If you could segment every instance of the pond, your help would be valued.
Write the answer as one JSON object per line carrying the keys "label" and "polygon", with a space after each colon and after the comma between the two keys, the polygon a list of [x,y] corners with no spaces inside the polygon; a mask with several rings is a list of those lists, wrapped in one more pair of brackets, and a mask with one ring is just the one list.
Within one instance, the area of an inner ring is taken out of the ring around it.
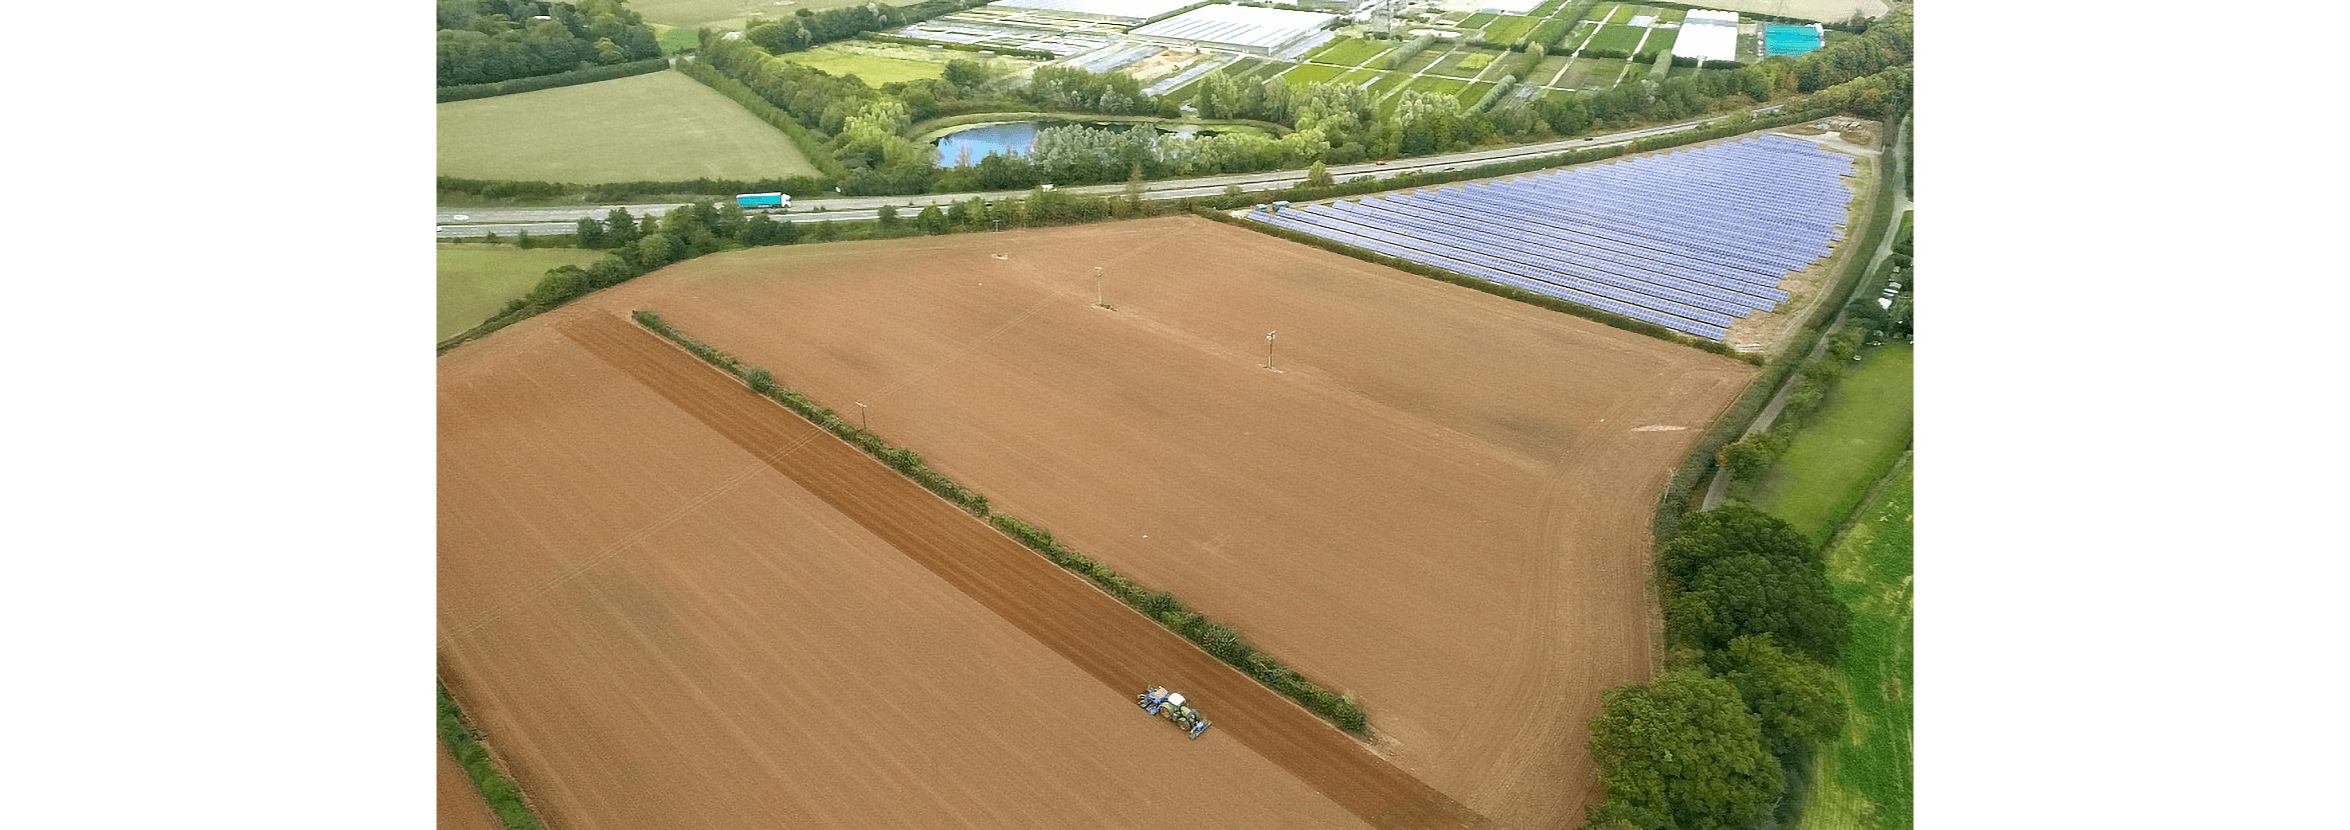
{"label": "pond", "polygon": [[935,141],[939,151],[938,167],[974,166],[991,152],[1012,156],[1024,156],[1032,149],[1037,132],[1044,128],[1074,124],[1117,132],[1125,132],[1138,128],[1153,129],[1162,136],[1186,138],[1215,135],[1219,130],[1203,129],[1196,125],[1164,127],[1135,123],[1044,121],[1024,121],[970,126],[942,136]]}

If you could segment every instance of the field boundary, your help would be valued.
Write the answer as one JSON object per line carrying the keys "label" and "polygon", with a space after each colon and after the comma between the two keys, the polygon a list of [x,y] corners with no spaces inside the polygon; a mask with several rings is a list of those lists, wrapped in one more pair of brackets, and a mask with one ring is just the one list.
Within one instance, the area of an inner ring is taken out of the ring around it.
{"label": "field boundary", "polygon": [[509,830],[546,830],[545,824],[538,818],[527,797],[502,770],[480,733],[465,716],[444,683],[436,678],[438,732],[441,739],[491,810]]}

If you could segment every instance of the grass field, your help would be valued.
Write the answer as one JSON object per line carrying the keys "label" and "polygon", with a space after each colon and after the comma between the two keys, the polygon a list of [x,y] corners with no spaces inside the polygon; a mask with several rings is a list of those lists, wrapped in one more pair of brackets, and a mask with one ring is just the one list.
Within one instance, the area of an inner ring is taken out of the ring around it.
{"label": "grass field", "polygon": [[1565,54],[1556,54],[1545,57],[1524,81],[1536,85],[1551,85],[1555,79],[1563,80],[1562,72],[1571,61]]}
{"label": "grass field", "polygon": [[601,258],[605,252],[570,248],[541,248],[523,249],[507,245],[441,243],[437,247],[436,340],[445,339],[483,322],[514,299],[530,291],[548,270],[565,264],[585,267]]}
{"label": "grass field", "polygon": [[699,47],[698,34],[694,28],[669,26],[657,23],[649,23],[655,34],[657,43],[664,55],[676,55]]}
{"label": "grass field", "polygon": [[707,25],[718,29],[741,30],[747,17],[760,14],[771,21],[803,9],[817,11],[863,4],[863,0],[798,0],[790,5],[783,5],[770,0],[633,0],[627,6],[643,16],[646,21],[680,27],[690,34],[695,28]]}
{"label": "grass field", "polygon": [[1476,49],[1460,49],[1446,56],[1428,69],[1427,73],[1466,79],[1476,77],[1494,62],[1503,52],[1498,50]]}
{"label": "grass field", "polygon": [[[942,77],[944,66],[941,62],[889,56],[865,49],[849,47],[836,43],[782,55],[787,61],[815,68],[836,76],[855,75],[871,87],[889,83]],[[959,56],[967,53],[954,52]]]}
{"label": "grass field", "polygon": [[1912,601],[1914,488],[1912,463],[1903,460],[1886,478],[1883,490],[1862,507],[1849,531],[1826,552],[1832,589],[1852,611],[1851,633],[1840,664],[1848,706],[1846,722],[1835,745],[1821,749],[1795,827],[1805,830],[1906,830],[1913,826],[1913,606]]}
{"label": "grass field", "polygon": [[1611,24],[1621,24],[1626,23],[1636,16],[1643,14],[1653,13],[1653,9],[1636,4],[1621,4],[1605,20]]}
{"label": "grass field", "polygon": [[1424,71],[1450,54],[1451,50],[1444,49],[1437,46],[1432,46],[1407,60],[1395,70],[1407,75],[1414,74]]}
{"label": "grass field", "polygon": [[1388,50],[1388,42],[1341,37],[1334,40],[1308,58],[1317,62],[1350,66],[1359,66],[1369,63]]}
{"label": "grass field", "polygon": [[785,135],[712,90],[673,70],[649,74],[574,86],[436,105],[439,174],[467,178],[587,183],[638,181],[675,181],[699,178],[754,179],[818,173]]}
{"label": "grass field", "polygon": [[1786,520],[1815,540],[1823,540],[1851,512],[1869,488],[1909,446],[1912,433],[1912,394],[1913,346],[1894,342],[1862,350],[1862,358],[1834,388],[1808,426],[1797,433],[1778,462],[1755,483],[1732,486],[1731,495]]}
{"label": "grass field", "polygon": [[1484,12],[1471,15],[1460,23],[1463,28],[1484,28],[1504,15],[1490,12]]}
{"label": "grass field", "polygon": [[1477,103],[1488,92],[1497,85],[1497,82],[1472,82],[1464,86],[1456,92],[1456,97],[1465,109]]}
{"label": "grass field", "polygon": [[1293,86],[1301,86],[1330,80],[1340,75],[1354,71],[1348,68],[1313,64],[1299,64],[1281,77],[1283,81]]}
{"label": "grass field", "polygon": [[1578,89],[1593,89],[1612,85],[1629,64],[1628,60],[1611,58],[1600,59],[1590,58],[1577,58],[1568,72],[1563,85]]}
{"label": "grass field", "polygon": [[1615,50],[1629,53],[1637,50],[1639,45],[1650,30],[1645,28],[1618,24],[1610,24],[1602,27],[1583,47],[1587,49],[1602,49]]}
{"label": "grass field", "polygon": [[1541,22],[1543,18],[1511,15],[1500,15],[1496,20],[1488,24],[1485,29],[1485,39],[1503,43],[1512,43],[1525,37],[1537,25]]}
{"label": "grass field", "polygon": [[1650,28],[1648,32],[1648,37],[1640,47],[1640,51],[1658,51],[1669,50],[1677,40],[1678,29]]}

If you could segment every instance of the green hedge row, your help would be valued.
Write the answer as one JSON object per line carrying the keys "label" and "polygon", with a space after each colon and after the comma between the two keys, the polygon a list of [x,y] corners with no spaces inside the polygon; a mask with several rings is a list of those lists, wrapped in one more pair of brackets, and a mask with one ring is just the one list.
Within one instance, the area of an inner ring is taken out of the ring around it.
{"label": "green hedge row", "polygon": [[492,761],[479,733],[465,718],[445,686],[436,679],[438,729],[440,738],[472,781],[493,812],[509,830],[545,830],[545,825],[536,817],[518,788],[500,772]]}
{"label": "green hedge row", "polygon": [[1505,75],[1499,82],[1479,99],[1467,112],[1472,113],[1484,112],[1492,106],[1504,96],[1513,90],[1520,80],[1517,75]]}
{"label": "green hedge row", "polygon": [[1433,35],[1422,35],[1394,49],[1383,57],[1384,68],[1391,69],[1397,68],[1434,43],[1437,38]]}
{"label": "green hedge row", "polygon": [[802,176],[748,180],[702,178],[682,181],[644,181],[584,184],[556,182],[470,179],[439,175],[436,188],[443,193],[467,193],[489,198],[549,198],[576,194],[608,199],[626,199],[649,194],[729,196],[749,192],[783,191],[798,197],[832,193],[832,180]]}
{"label": "green hedge row", "polygon": [[[1652,540],[1670,540],[1678,531],[1680,520],[1714,470],[1720,448],[1740,438],[1780,386],[1806,363],[1810,353],[1824,335],[1823,324],[1846,303],[1832,300],[1822,302],[1779,353],[1699,440],[1671,476],[1652,518]],[[1849,250],[1872,253],[1887,232],[1898,176],[1890,169],[1880,171],[1877,192],[1864,221],[1865,232]],[[1851,258],[1828,287],[1829,298],[1848,298],[1867,274],[1870,256],[1865,254]],[[1896,137],[1889,136],[1882,146],[1891,147]],[[1887,121],[1898,125],[1899,116]],[[1879,157],[1892,160],[1891,153]]]}
{"label": "green hedge row", "polygon": [[645,74],[668,68],[668,58],[655,57],[632,62],[592,67],[551,74],[512,79],[491,83],[437,87],[436,102],[442,103],[491,97],[587,83]]}
{"label": "green hedge row", "polygon": [[827,177],[834,179],[844,178],[847,174],[846,168],[825,145],[794,118],[743,84],[698,61],[683,61],[677,68],[687,76],[712,88],[757,117],[785,133],[804,156]]}
{"label": "green hedge row", "polygon": [[1351,695],[1342,695],[1307,679],[1252,646],[1233,629],[1190,610],[1171,594],[1144,588],[1105,565],[1063,545],[1048,532],[1014,516],[989,512],[988,499],[933,471],[911,450],[892,447],[877,435],[852,424],[798,392],[777,384],[765,369],[744,366],[733,357],[675,330],[651,310],[633,311],[635,321],[714,366],[744,381],[752,390],[779,403],[903,473],[932,492],[965,509],[1060,566],[1089,579],[1120,600],[1196,644],[1214,656],[1351,733],[1364,734],[1366,719]]}

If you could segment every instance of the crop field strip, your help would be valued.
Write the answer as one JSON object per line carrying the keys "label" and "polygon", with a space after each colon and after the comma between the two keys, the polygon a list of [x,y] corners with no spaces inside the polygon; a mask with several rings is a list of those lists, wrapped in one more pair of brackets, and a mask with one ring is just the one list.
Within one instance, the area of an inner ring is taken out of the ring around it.
{"label": "crop field strip", "polygon": [[1432,188],[1288,209],[1278,213],[1252,211],[1250,218],[1583,304],[1719,341],[1734,321],[1787,300],[1780,279],[1829,255],[1846,219],[1852,196],[1841,179],[1851,171],[1852,159],[1798,139],[1764,136],[1607,164],[1556,171],[1492,183]]}
{"label": "crop field strip", "polygon": [[1218,734],[1239,741],[1375,827],[1476,827],[1484,819],[1336,730],[1310,713],[949,503],[780,406],[756,396],[687,353],[618,317],[598,315],[563,323],[562,334],[754,455],[1014,626],[1112,688],[1138,687],[1152,676],[1184,675],[1197,698],[1217,700]]}

